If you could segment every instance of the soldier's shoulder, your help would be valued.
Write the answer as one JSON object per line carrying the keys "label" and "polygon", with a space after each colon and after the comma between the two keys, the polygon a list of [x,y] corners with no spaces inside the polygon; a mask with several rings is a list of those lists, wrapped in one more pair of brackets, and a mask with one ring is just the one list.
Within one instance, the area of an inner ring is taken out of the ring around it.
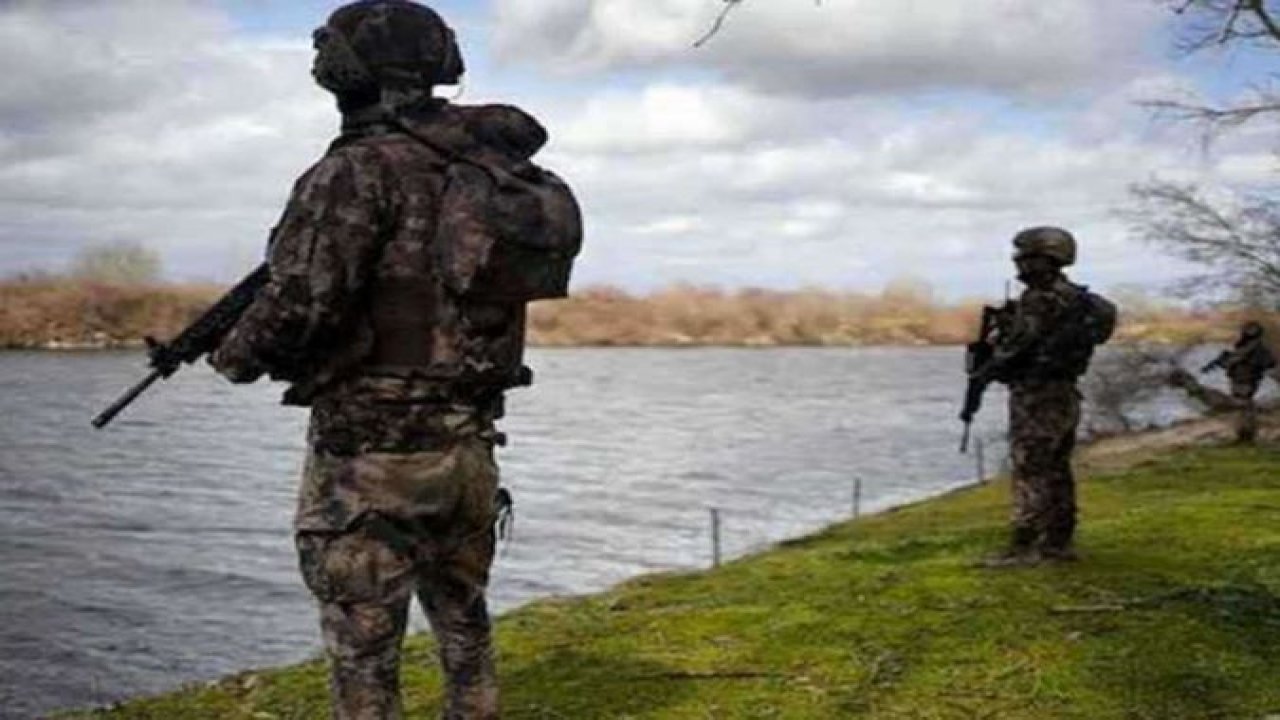
{"label": "soldier's shoulder", "polygon": [[1055,283],[1050,290],[1056,294],[1065,297],[1074,298],[1088,291],[1087,286],[1081,285],[1073,282],[1065,276],[1061,276]]}
{"label": "soldier's shoulder", "polygon": [[338,142],[332,145],[320,163],[349,169],[356,172],[380,169],[396,159],[398,153],[402,153],[411,143],[410,139],[399,133],[385,133]]}
{"label": "soldier's shoulder", "polygon": [[1043,291],[1045,301],[1064,308],[1075,304],[1088,293],[1088,287],[1076,284],[1065,277],[1061,277],[1051,286]]}
{"label": "soldier's shoulder", "polygon": [[1064,278],[1050,286],[1046,288],[1026,288],[1019,297],[1019,306],[1024,312],[1039,313],[1058,311],[1062,308],[1075,302],[1084,290],[1081,286],[1075,285]]}
{"label": "soldier's shoulder", "polygon": [[352,175],[363,167],[373,167],[377,161],[367,150],[362,150],[351,144],[334,144],[299,177],[298,184],[303,186],[328,183],[336,178]]}
{"label": "soldier's shoulder", "polygon": [[300,187],[313,187],[347,183],[355,183],[362,186],[383,185],[394,181],[397,174],[396,167],[402,163],[421,162],[423,150],[409,138],[398,134],[387,134],[335,144],[298,180]]}

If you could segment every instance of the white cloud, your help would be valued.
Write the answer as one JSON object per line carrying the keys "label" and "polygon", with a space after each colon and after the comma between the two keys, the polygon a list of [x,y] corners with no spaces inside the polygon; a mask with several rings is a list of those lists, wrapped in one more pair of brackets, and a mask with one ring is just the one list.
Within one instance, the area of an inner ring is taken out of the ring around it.
{"label": "white cloud", "polygon": [[227,276],[260,255],[266,235],[294,178],[319,154],[338,123],[329,98],[310,83],[308,44],[246,43],[237,38],[223,16],[203,3],[124,0],[110,3],[14,3],[0,6],[0,59],[7,71],[0,80],[0,231],[0,270],[13,271],[66,259],[85,243],[128,239],[160,249],[178,276]]}
{"label": "white cloud", "polygon": [[638,93],[612,92],[592,98],[576,117],[559,129],[559,148],[588,151],[606,149],[613,152],[682,148],[690,151],[740,142],[744,129],[732,109],[714,102],[705,88],[661,84],[647,87]]}
{"label": "white cloud", "polygon": [[732,13],[722,32],[700,50],[690,47],[723,5],[710,0],[495,0],[494,42],[499,58],[522,63],[534,61],[566,73],[589,74],[628,68],[683,66],[715,69],[737,84],[772,93],[816,97],[905,90],[966,88],[1037,95],[1054,95],[1131,73],[1142,60],[1142,44],[1133,41],[1139,27],[1150,27],[1158,10],[1153,3],[1106,0],[970,0],[949,3],[935,0],[828,0],[818,4],[803,0],[747,0]]}
{"label": "white cloud", "polygon": [[[553,157],[581,192],[591,220],[591,236],[579,276],[584,280],[646,285],[682,282],[782,286],[877,287],[906,271],[926,278],[951,296],[997,288],[1010,271],[1008,238],[1021,227],[1047,222],[1075,229],[1084,244],[1081,276],[1100,285],[1156,280],[1182,270],[1181,266],[1134,245],[1112,210],[1125,201],[1128,185],[1174,169],[1198,178],[1248,179],[1258,167],[1250,156],[1205,166],[1197,153],[1160,143],[1127,123],[1141,112],[1107,94],[1086,106],[1039,113],[1030,108],[993,105],[985,110],[941,104],[931,110],[879,102],[877,112],[864,113],[866,100],[816,103],[800,97],[784,100],[728,87],[690,85],[689,92],[698,92],[704,118],[723,118],[735,131],[710,147],[658,142],[635,146],[635,127],[605,123],[589,144],[565,142]],[[1110,112],[1112,129],[1105,138],[1073,128],[1072,119],[1087,113],[1097,122]],[[848,127],[831,128],[828,123],[787,123],[777,120],[813,113],[816,105],[829,117],[853,118]],[[650,91],[642,86],[627,96],[617,89],[601,91],[616,108],[638,106]],[[577,104],[582,116],[563,115],[561,127],[572,128],[592,114],[595,100]],[[1130,94],[1127,84],[1114,92]]]}
{"label": "white cloud", "polygon": [[[927,278],[948,295],[994,292],[1008,273],[1008,237],[1023,225],[1054,222],[1075,229],[1083,244],[1081,275],[1099,284],[1152,280],[1177,270],[1146,248],[1133,246],[1110,210],[1125,199],[1126,186],[1156,174],[1249,183],[1270,177],[1269,141],[1227,145],[1209,160],[1194,143],[1170,142],[1132,101],[1186,82],[1168,69],[1122,78],[1132,50],[1147,41],[1144,3],[984,0],[963,3],[887,2],[747,0],[706,51],[686,47],[719,2],[546,0],[538,3],[497,0],[493,41],[513,54],[513,33],[523,33],[523,53],[578,72],[568,82],[521,74],[515,94],[537,111],[553,135],[543,161],[572,181],[585,209],[588,237],[576,282],[612,282],[636,289],[681,281],[701,284],[877,288],[905,272]],[[0,59],[13,71],[0,79],[0,272],[60,263],[87,241],[139,240],[162,250],[172,275],[228,278],[256,260],[293,179],[320,154],[338,122],[328,96],[310,84],[305,29],[296,43],[240,38],[221,14],[202,2],[0,4]],[[509,99],[489,63],[472,61],[481,74],[467,84],[488,98]],[[685,71],[689,62],[707,64],[720,74]],[[856,10],[858,24],[834,22]]]}

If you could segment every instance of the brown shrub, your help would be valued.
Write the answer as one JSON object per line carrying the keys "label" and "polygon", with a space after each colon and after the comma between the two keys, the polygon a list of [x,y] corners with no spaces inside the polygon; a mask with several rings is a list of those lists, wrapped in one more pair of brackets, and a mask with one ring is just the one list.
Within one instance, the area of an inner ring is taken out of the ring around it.
{"label": "brown shrub", "polygon": [[[813,288],[785,291],[752,288],[732,290],[678,284],[640,297],[612,287],[590,287],[560,301],[533,303],[528,317],[531,343],[546,346],[675,346],[698,345],[751,346],[793,345],[830,346],[885,344],[957,344],[967,342],[976,330],[980,302],[940,303],[918,285],[895,283],[878,295]],[[144,336],[172,337],[220,294],[218,287],[164,285],[116,286],[48,276],[32,276],[0,282],[0,347],[39,347],[53,345],[116,345],[136,343]],[[1118,339],[1123,342],[1184,344],[1230,341],[1244,316],[1239,313],[1178,309],[1146,301],[1130,313],[1123,307]]]}

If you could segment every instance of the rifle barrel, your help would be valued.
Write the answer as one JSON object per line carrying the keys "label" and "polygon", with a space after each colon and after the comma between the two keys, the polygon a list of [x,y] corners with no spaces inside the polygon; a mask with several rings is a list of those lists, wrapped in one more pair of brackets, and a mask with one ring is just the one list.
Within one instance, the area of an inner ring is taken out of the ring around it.
{"label": "rifle barrel", "polygon": [[147,389],[158,380],[166,376],[162,370],[157,369],[140,382],[131,388],[99,415],[92,420],[93,427],[100,429],[109,423],[125,408]]}

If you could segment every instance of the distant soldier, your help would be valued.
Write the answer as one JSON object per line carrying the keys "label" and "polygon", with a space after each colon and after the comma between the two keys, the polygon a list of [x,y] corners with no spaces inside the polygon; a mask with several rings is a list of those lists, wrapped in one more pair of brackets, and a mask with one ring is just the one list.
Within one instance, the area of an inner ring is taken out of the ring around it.
{"label": "distant soldier", "polygon": [[284,402],[311,407],[309,448],[294,525],[303,579],[317,600],[330,664],[333,716],[339,720],[394,720],[402,717],[399,684],[400,649],[412,597],[418,596],[436,637],[445,686],[444,717],[450,720],[490,720],[500,716],[486,590],[494,549],[496,520],[503,505],[494,455],[505,390],[531,382],[523,360],[527,301],[565,295],[571,263],[581,241],[581,216],[566,185],[530,160],[548,138],[534,118],[511,106],[458,106],[433,97],[434,86],[458,84],[464,66],[453,32],[433,10],[407,0],[363,0],[337,9],[315,34],[314,80],[335,95],[342,115],[342,133],[318,162],[299,179],[268,246],[269,281],[212,357],[214,368],[235,382],[251,382],[264,374],[291,383]]}
{"label": "distant soldier", "polygon": [[1261,383],[1268,372],[1276,366],[1276,359],[1265,343],[1263,327],[1259,323],[1251,321],[1244,324],[1239,338],[1231,350],[1223,351],[1217,358],[1201,369],[1204,374],[1220,368],[1225,371],[1231,383],[1231,397],[1240,410],[1236,427],[1237,439],[1244,443],[1253,443],[1256,439],[1258,424],[1255,397]]}
{"label": "distant soldier", "polygon": [[1076,242],[1070,233],[1057,227],[1035,227],[1018,232],[1013,241],[1018,278],[1027,289],[1005,314],[1004,326],[998,330],[991,359],[973,370],[973,378],[981,382],[1000,381],[1009,387],[1009,418],[1013,493],[1012,534],[1008,550],[984,562],[993,567],[1075,559],[1073,540],[1076,524],[1076,497],[1071,462],[1081,410],[1081,397],[1075,383],[1086,372],[1096,346],[1108,340],[1117,320],[1115,306],[1086,288],[1069,282],[1062,269],[1076,262]]}

